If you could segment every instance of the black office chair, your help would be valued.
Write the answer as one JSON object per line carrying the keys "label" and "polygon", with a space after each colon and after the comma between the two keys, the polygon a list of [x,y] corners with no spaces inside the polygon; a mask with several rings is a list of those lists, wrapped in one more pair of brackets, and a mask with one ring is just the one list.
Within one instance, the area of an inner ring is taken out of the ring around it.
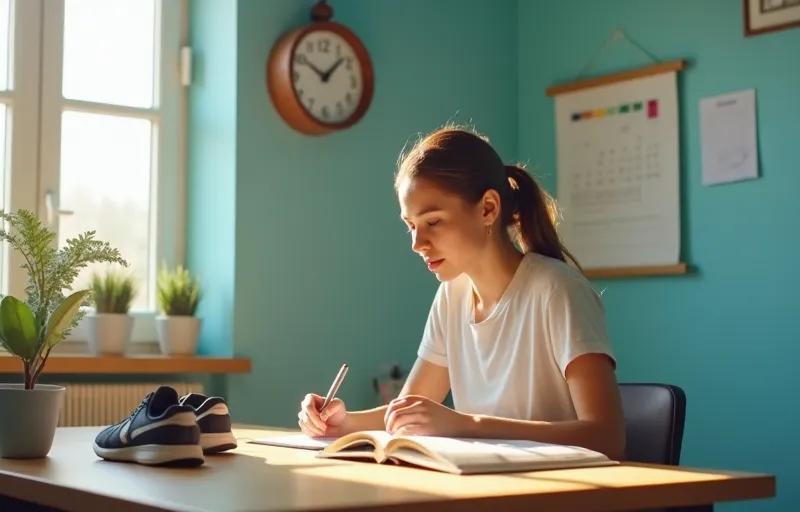
{"label": "black office chair", "polygon": [[664,384],[650,384],[631,383],[619,385],[626,427],[626,459],[638,462],[674,465],[679,464],[685,417],[686,398],[682,389],[676,386]]}
{"label": "black office chair", "polygon": [[[619,385],[626,428],[626,460],[647,463],[674,465],[679,465],[685,419],[686,397],[682,389],[674,385],[641,383],[625,383]],[[713,510],[713,504],[695,507],[671,508],[668,512],[709,512]]]}

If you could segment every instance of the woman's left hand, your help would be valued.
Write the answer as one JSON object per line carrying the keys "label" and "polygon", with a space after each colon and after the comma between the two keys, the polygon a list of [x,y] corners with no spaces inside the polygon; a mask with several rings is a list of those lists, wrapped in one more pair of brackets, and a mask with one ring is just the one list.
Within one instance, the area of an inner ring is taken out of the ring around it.
{"label": "woman's left hand", "polygon": [[417,395],[407,395],[395,399],[390,402],[384,417],[386,431],[393,434],[410,435],[456,436],[463,436],[469,421],[468,415],[460,413],[426,397]]}

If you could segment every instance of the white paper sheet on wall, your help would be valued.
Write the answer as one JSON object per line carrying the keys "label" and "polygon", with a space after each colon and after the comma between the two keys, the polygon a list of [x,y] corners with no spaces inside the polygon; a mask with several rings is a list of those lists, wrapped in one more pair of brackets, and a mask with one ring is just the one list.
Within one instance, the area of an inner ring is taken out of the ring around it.
{"label": "white paper sheet on wall", "polygon": [[674,264],[679,261],[680,230],[679,203],[677,87],[675,72],[665,73],[562,94],[555,97],[558,169],[558,199],[564,218],[559,230],[565,244],[585,268],[660,265]]}
{"label": "white paper sheet on wall", "polygon": [[702,181],[704,185],[709,185],[758,178],[758,158],[756,138],[756,102],[755,89],[700,99],[701,136],[702,146]]}

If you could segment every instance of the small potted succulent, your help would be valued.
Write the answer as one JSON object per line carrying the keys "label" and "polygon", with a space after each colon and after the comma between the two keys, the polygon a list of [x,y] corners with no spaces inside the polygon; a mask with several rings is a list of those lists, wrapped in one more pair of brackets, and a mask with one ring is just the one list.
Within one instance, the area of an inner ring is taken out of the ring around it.
{"label": "small potted succulent", "polygon": [[88,339],[89,351],[93,354],[98,355],[102,354],[119,355],[123,354],[130,339],[133,327],[134,318],[128,314],[132,301],[136,293],[134,278],[119,271],[109,270],[103,275],[93,274],[91,280],[91,288],[95,305],[95,312],[87,315]]}
{"label": "small potted succulent", "polygon": [[163,355],[192,355],[196,352],[197,342],[200,326],[200,319],[194,316],[200,299],[200,286],[198,280],[192,277],[188,270],[179,265],[174,271],[170,271],[164,266],[160,269],[157,282],[157,296],[162,315],[156,316],[156,326],[159,344]]}
{"label": "small potted succulent", "polygon": [[20,358],[24,380],[23,384],[0,384],[0,457],[26,458],[45,457],[50,450],[64,398],[64,386],[36,384],[52,350],[77,324],[83,315],[80,309],[90,296],[91,290],[77,290],[64,297],[64,291],[71,291],[73,283],[81,269],[94,262],[107,262],[128,266],[117,250],[107,243],[94,239],[95,231],[90,231],[68,240],[63,248],[56,249],[56,234],[41,223],[35,214],[27,210],[19,210],[15,213],[0,212],[0,239],[22,254],[28,277],[25,302],[9,295],[0,300],[0,342],[7,351]]}

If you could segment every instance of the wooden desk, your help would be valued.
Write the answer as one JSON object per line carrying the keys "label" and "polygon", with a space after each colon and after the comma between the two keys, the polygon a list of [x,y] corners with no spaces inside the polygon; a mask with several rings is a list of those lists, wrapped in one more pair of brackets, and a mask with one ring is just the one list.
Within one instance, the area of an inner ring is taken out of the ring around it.
{"label": "wooden desk", "polygon": [[770,497],[775,495],[774,476],[625,463],[620,466],[492,475],[459,476],[408,467],[314,458],[315,452],[251,444],[247,440],[283,431],[244,428],[234,430],[241,444],[233,453],[208,457],[200,468],[164,468],[103,461],[95,456],[90,446],[99,429],[95,427],[59,427],[50,455],[46,459],[30,460],[0,459],[0,494],[65,510],[107,510],[268,511],[353,510],[386,511],[411,510],[415,512],[465,510],[496,511],[568,510],[583,511],[627,510]]}

